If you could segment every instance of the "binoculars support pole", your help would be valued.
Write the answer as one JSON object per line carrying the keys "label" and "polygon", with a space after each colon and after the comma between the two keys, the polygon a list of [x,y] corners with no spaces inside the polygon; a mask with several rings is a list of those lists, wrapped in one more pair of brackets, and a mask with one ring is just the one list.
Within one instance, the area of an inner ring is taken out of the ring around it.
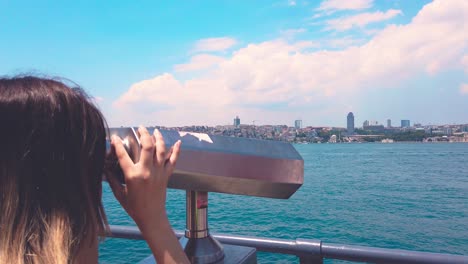
{"label": "binoculars support pole", "polygon": [[204,238],[209,235],[208,226],[207,212],[208,206],[208,192],[192,191],[186,191],[186,227],[185,236],[188,238]]}
{"label": "binoculars support pole", "polygon": [[224,258],[224,253],[223,246],[209,234],[207,213],[208,207],[208,192],[196,191],[186,190],[186,227],[185,236],[181,241],[183,247],[186,254],[191,262],[192,263],[222,263]]}

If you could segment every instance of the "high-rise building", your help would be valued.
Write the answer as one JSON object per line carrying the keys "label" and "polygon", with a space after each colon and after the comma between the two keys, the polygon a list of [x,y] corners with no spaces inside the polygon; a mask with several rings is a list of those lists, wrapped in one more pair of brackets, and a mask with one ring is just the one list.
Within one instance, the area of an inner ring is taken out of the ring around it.
{"label": "high-rise building", "polygon": [[409,128],[410,126],[410,120],[401,120],[401,127],[404,128]]}
{"label": "high-rise building", "polygon": [[347,131],[348,135],[350,135],[354,134],[354,116],[352,112],[349,112],[347,116]]}
{"label": "high-rise building", "polygon": [[445,135],[450,136],[453,134],[453,129],[449,126],[445,126],[443,129]]}
{"label": "high-rise building", "polygon": [[391,128],[391,119],[387,119],[387,128]]}
{"label": "high-rise building", "polygon": [[295,120],[295,128],[298,129],[302,128],[302,120]]}
{"label": "high-rise building", "polygon": [[369,125],[369,121],[367,120],[366,119],[363,123],[363,127],[368,127]]}
{"label": "high-rise building", "polygon": [[234,125],[235,127],[239,127],[240,125],[240,119],[237,115],[235,119],[234,117]]}

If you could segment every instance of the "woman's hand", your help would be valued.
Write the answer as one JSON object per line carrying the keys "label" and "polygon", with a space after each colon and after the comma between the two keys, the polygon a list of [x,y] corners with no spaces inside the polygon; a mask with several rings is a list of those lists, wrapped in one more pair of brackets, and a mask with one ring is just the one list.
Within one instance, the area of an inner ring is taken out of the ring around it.
{"label": "woman's hand", "polygon": [[114,147],[118,161],[124,174],[126,186],[122,185],[110,176],[109,182],[116,197],[124,208],[133,219],[142,231],[150,225],[154,225],[167,218],[165,209],[166,195],[166,191],[169,178],[173,171],[179,154],[181,141],[179,141],[167,152],[165,142],[159,130],[155,129],[152,137],[145,127],[140,127],[138,131],[140,135],[141,150],[139,162],[135,164],[129,156],[124,147],[121,139],[117,136],[112,136],[112,146]]}
{"label": "woman's hand", "polygon": [[128,213],[135,221],[151,249],[158,263],[188,263],[188,260],[174,234],[168,220],[165,208],[167,184],[176,164],[180,149],[181,141],[177,141],[171,149],[166,150],[164,140],[159,130],[155,129],[153,137],[145,128],[141,126],[138,130],[140,136],[141,150],[139,162],[134,163],[129,156],[124,147],[121,139],[114,135],[111,140],[118,160],[125,177],[125,185],[120,184],[119,181],[110,175],[108,181],[117,199]]}

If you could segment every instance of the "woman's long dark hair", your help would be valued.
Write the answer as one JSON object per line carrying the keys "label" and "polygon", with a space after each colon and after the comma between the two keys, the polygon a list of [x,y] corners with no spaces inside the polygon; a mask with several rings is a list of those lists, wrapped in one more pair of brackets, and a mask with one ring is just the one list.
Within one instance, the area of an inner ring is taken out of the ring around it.
{"label": "woman's long dark hair", "polygon": [[106,148],[106,125],[102,114],[81,89],[68,87],[62,80],[27,76],[0,79],[0,263],[72,263],[83,243],[93,243],[92,239],[97,239],[98,234],[106,230],[107,222],[101,201],[102,186],[101,182]]}

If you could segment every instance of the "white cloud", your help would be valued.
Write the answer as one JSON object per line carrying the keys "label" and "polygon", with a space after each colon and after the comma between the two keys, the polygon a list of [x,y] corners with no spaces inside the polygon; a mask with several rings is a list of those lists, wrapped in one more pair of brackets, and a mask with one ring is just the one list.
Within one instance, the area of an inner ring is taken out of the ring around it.
{"label": "white cloud", "polygon": [[303,33],[307,31],[305,28],[292,28],[294,29],[281,30],[280,33],[282,37],[288,39],[292,39],[297,35]]}
{"label": "white cloud", "polygon": [[366,30],[361,31],[365,34],[369,36],[371,36],[375,35],[379,32],[380,32],[381,29],[364,29]]}
{"label": "white cloud", "polygon": [[275,7],[295,7],[299,4],[300,5],[307,5],[307,2],[303,1],[291,0],[281,0],[276,2],[275,2],[270,6]]}
{"label": "white cloud", "polygon": [[327,46],[334,48],[343,48],[353,46],[358,46],[356,45],[361,44],[365,41],[362,39],[353,38],[349,36],[345,36],[345,37],[333,39],[326,41]]}
{"label": "white cloud", "polygon": [[465,73],[468,74],[468,55],[464,55],[462,59],[461,60],[461,64],[464,69]]}
{"label": "white cloud", "polygon": [[228,49],[235,45],[237,42],[234,38],[226,37],[221,37],[217,38],[209,38],[198,40],[193,49],[194,52],[206,52],[219,51],[223,51]]}
{"label": "white cloud", "polygon": [[339,31],[343,31],[351,29],[354,27],[359,27],[361,28],[369,24],[383,21],[388,20],[402,14],[401,10],[391,9],[385,12],[373,12],[363,13],[356,15],[342,18],[334,19],[326,21],[327,29],[330,29]]}
{"label": "white cloud", "polygon": [[307,50],[312,48],[316,48],[320,47],[320,43],[313,41],[297,41],[292,44],[293,50],[300,51]]}
{"label": "white cloud", "polygon": [[468,95],[468,84],[466,83],[462,84],[460,86],[460,93],[464,95]]}
{"label": "white cloud", "polygon": [[[231,56],[222,61],[213,69],[187,81],[179,81],[168,73],[135,84],[114,103],[119,120],[129,120],[130,124],[140,123],[145,124],[145,119],[165,125],[198,124],[224,124],[237,114],[260,120],[276,120],[276,123],[294,119],[307,109],[318,116],[325,116],[349,104],[349,96],[364,89],[382,89],[397,86],[403,80],[427,74],[435,74],[462,66],[468,46],[468,32],[459,29],[468,28],[468,1],[454,1],[437,0],[425,6],[408,25],[391,25],[379,32],[365,44],[332,51],[323,50],[311,51],[307,48],[312,46],[315,42],[288,42],[284,40],[275,40],[250,44],[233,52]],[[142,120],[136,120],[134,109],[146,104],[155,105],[146,112],[147,116],[137,116]]]}
{"label": "white cloud", "polygon": [[[136,104],[140,102],[152,103],[157,104],[166,104],[171,102],[181,92],[183,88],[181,83],[177,80],[169,73],[165,73],[155,77],[156,78],[141,81],[132,85],[128,91],[115,102],[114,101],[114,106],[119,108],[124,107],[128,105]],[[155,90],[159,87],[164,87],[164,92]]]}
{"label": "white cloud", "polygon": [[189,62],[185,64],[179,64],[174,66],[174,70],[177,72],[186,72],[202,70],[208,69],[212,67],[213,66],[217,65],[225,59],[223,58],[218,56],[207,54],[199,54],[192,57],[191,56],[190,62]]}
{"label": "white cloud", "polygon": [[153,78],[133,84],[130,89],[117,99],[113,104],[115,112],[111,116],[110,121],[112,124],[117,123],[121,125],[132,125],[136,124],[151,125],[157,124],[162,125],[203,124],[213,124],[213,120],[219,121],[226,112],[219,110],[230,103],[230,91],[226,90],[221,81],[214,79],[209,79],[197,78],[183,82],[176,79],[172,74],[164,73]]}
{"label": "white cloud", "polygon": [[367,9],[373,6],[373,0],[326,0],[321,3],[321,4],[317,10],[322,11],[332,11],[330,12],[341,10],[360,10]]}

